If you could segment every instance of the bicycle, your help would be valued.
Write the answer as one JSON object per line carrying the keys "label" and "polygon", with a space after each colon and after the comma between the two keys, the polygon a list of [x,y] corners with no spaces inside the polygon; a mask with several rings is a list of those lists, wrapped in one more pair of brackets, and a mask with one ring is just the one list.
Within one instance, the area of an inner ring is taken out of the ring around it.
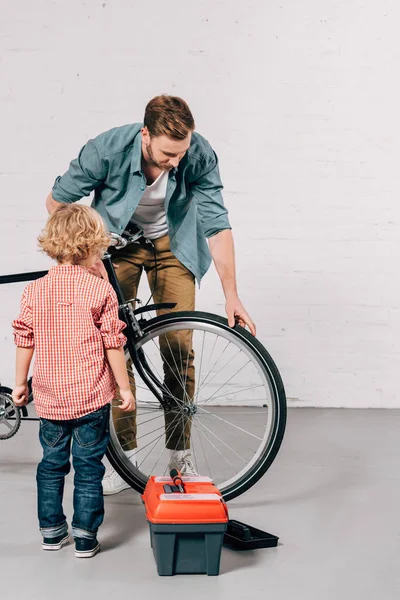
{"label": "bicycle", "polygon": [[[273,359],[261,343],[241,326],[229,327],[227,319],[214,314],[197,311],[160,313],[174,308],[175,304],[165,303],[133,307],[132,302],[125,299],[118,281],[111,254],[108,250],[103,259],[110,282],[118,297],[121,318],[126,324],[125,334],[127,338],[125,353],[128,369],[136,382],[136,438],[138,445],[134,464],[125,454],[124,447],[117,435],[112,414],[119,403],[114,401],[110,424],[110,441],[107,453],[109,461],[121,477],[141,494],[151,474],[164,475],[168,468],[168,458],[164,442],[166,431],[164,416],[166,411],[173,413],[175,425],[189,423],[191,450],[197,471],[210,477],[219,488],[225,500],[229,500],[241,494],[257,482],[271,465],[281,446],[286,424],[286,400],[283,382]],[[179,350],[181,336],[189,335],[195,358],[196,383],[193,398],[186,394],[188,356],[177,355],[177,347],[173,352],[167,339],[172,333],[178,341]],[[165,369],[170,369],[182,389],[182,398],[173,395],[164,381]],[[137,241],[141,234],[125,236],[111,234],[113,247],[119,249]],[[1,399],[4,395],[0,390],[0,425],[7,417]],[[146,319],[144,313],[156,311],[157,317]],[[8,414],[17,408],[8,404]],[[164,353],[159,347],[163,341]]]}

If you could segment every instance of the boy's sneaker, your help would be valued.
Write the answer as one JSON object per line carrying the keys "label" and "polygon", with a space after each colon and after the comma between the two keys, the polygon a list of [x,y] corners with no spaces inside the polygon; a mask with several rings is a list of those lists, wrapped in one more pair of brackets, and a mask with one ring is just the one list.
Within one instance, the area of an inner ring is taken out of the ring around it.
{"label": "boy's sneaker", "polygon": [[185,451],[181,451],[173,450],[171,452],[168,470],[177,469],[180,471],[181,475],[192,476],[197,476],[198,474],[194,465],[191,458],[191,452],[187,450]]}
{"label": "boy's sneaker", "polygon": [[79,558],[90,558],[96,555],[100,550],[100,545],[96,538],[86,539],[88,538],[75,538],[75,556]]}
{"label": "boy's sneaker", "polygon": [[63,546],[68,544],[70,541],[70,537],[68,533],[57,537],[49,538],[43,537],[42,546],[42,550],[55,551],[60,550]]}

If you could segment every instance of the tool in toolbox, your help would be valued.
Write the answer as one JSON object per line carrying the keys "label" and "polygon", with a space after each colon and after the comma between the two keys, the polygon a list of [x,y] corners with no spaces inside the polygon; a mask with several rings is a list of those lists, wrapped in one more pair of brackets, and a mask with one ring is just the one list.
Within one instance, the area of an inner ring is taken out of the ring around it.
{"label": "tool in toolbox", "polygon": [[168,484],[164,484],[164,491],[167,493],[179,492],[184,493],[185,491],[182,479],[182,477],[178,469],[174,468],[170,470],[170,476],[173,481],[174,485],[172,486]]}

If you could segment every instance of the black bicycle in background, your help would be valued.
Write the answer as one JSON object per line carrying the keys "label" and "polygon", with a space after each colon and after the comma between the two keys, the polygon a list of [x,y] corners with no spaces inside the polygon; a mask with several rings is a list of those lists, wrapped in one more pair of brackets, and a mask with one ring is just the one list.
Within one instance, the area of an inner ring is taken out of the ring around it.
{"label": "black bicycle in background", "polygon": [[[125,481],[139,492],[143,492],[148,478],[152,474],[162,475],[167,473],[169,454],[165,447],[164,410],[173,411],[176,422],[190,420],[191,430],[190,438],[192,457],[198,472],[212,478],[226,500],[236,497],[255,484],[271,465],[281,445],[286,423],[286,399],[283,383],[274,361],[261,343],[241,326],[229,327],[226,318],[203,312],[165,312],[174,308],[173,304],[145,305],[134,309],[131,301],[126,301],[120,288],[110,253],[106,252],[103,262],[119,301],[121,318],[128,325],[124,331],[127,338],[125,350],[128,370],[135,379],[136,391],[136,431],[137,449],[134,462],[128,459],[124,451],[124,444],[117,435],[111,414],[111,437],[107,455],[112,465]],[[18,409],[12,401],[10,388],[2,386],[0,390],[0,440],[10,439],[17,432],[23,419],[29,418],[27,408]],[[195,392],[193,397],[185,397],[188,357],[171,350],[168,343],[169,336],[179,339],[191,337],[195,368]],[[179,398],[170,391],[164,382],[164,369],[170,369],[183,391]],[[137,241],[139,235],[123,236],[111,233],[113,246],[118,249]],[[44,272],[8,276],[7,282],[35,279],[44,275]],[[127,430],[132,425],[129,415],[117,418],[126,420]],[[124,431],[124,422],[117,427],[120,434]],[[146,319],[147,314],[156,312],[157,316]]]}

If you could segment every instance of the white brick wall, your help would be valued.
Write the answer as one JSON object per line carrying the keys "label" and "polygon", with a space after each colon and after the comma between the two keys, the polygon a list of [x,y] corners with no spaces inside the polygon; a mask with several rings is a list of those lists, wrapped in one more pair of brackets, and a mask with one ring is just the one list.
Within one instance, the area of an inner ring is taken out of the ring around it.
{"label": "white brick wall", "polygon": [[[238,275],[242,299],[258,325],[259,336],[276,359],[293,403],[310,406],[400,407],[396,369],[400,355],[399,264],[399,99],[398,73],[400,5],[390,0],[348,0],[343,3],[331,0],[176,1],[74,0],[55,2],[48,0],[1,0],[0,182],[3,242],[0,273],[27,271],[48,267],[48,260],[36,252],[36,237],[45,220],[44,200],[56,175],[62,173],[87,138],[113,126],[142,119],[145,102],[156,93],[176,93],[186,98],[193,110],[199,131],[209,139],[218,153],[237,246]],[[0,315],[1,381],[12,384],[14,352],[10,328],[23,284],[0,287]],[[198,308],[223,312],[223,299],[215,272],[209,273],[199,294]]]}

